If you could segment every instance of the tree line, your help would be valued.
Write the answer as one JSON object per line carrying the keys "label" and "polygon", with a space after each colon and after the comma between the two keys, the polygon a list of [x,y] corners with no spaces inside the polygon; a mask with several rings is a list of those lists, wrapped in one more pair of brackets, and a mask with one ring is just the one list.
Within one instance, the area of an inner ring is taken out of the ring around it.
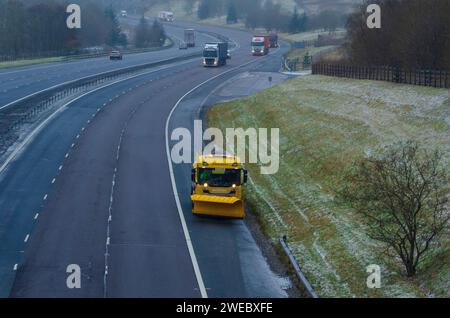
{"label": "tree line", "polygon": [[82,48],[104,45],[111,46],[127,46],[127,37],[122,31],[116,13],[112,6],[102,7],[93,1],[85,0],[79,1],[82,14],[82,29],[68,29],[66,25],[67,14],[66,9],[68,3],[60,2],[8,0],[0,0],[0,56],[17,57],[76,53]]}
{"label": "tree line", "polygon": [[283,11],[281,5],[270,0],[263,1],[257,0],[248,0],[244,1],[234,0],[201,0],[198,8],[197,15],[200,20],[227,15],[226,16],[227,23],[232,24],[243,21],[247,28],[253,29],[258,28],[264,28],[268,31],[276,30],[284,32],[295,33],[316,29],[324,29],[332,31],[339,27],[344,27],[347,17],[345,14],[331,10],[326,10],[314,15],[308,15],[304,12],[300,13],[297,8],[293,8],[293,13]]}
{"label": "tree line", "polygon": [[135,30],[134,40],[136,48],[156,47],[163,46],[166,40],[166,35],[163,26],[155,19],[152,25],[150,25],[144,15],[140,20],[140,21]]}
{"label": "tree line", "polygon": [[[450,0],[367,0],[358,10],[349,17],[347,28],[349,40],[347,47],[348,59],[350,63],[361,65],[382,65],[395,66],[407,69],[425,69],[450,70]],[[381,29],[369,29],[366,24],[367,13],[366,8],[369,3],[377,3],[381,9]]]}

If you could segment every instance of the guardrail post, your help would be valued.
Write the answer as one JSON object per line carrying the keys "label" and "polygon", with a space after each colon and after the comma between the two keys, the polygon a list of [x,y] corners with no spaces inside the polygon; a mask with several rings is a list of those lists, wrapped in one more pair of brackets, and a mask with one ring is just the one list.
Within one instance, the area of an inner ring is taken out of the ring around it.
{"label": "guardrail post", "polygon": [[297,261],[289,248],[287,243],[287,239],[286,235],[283,235],[279,240],[281,245],[296,273],[296,275],[300,281],[303,285],[306,291],[311,298],[319,298],[318,296],[307,279],[304,275]]}

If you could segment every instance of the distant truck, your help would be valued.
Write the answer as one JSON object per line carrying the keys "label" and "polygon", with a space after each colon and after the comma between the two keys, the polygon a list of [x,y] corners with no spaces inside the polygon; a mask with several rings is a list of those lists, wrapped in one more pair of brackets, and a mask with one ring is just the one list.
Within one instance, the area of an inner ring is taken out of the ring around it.
{"label": "distant truck", "polygon": [[270,44],[270,40],[269,35],[254,35],[252,39],[251,45],[252,55],[267,55],[269,52]]}
{"label": "distant truck", "polygon": [[270,47],[271,48],[277,48],[279,47],[278,40],[278,34],[276,33],[271,33],[270,35],[269,33]]}
{"label": "distant truck", "polygon": [[184,42],[186,43],[187,47],[195,47],[195,30],[193,29],[185,29],[184,32]]}
{"label": "distant truck", "polygon": [[173,22],[174,20],[174,13],[169,11],[162,11],[158,13],[158,19],[163,22]]}
{"label": "distant truck", "polygon": [[120,15],[122,17],[127,17],[127,11],[125,10],[121,10]]}
{"label": "distant truck", "polygon": [[213,67],[217,67],[222,65],[226,65],[229,54],[228,47],[228,42],[218,42],[216,43],[206,43],[203,52],[203,66],[207,67],[209,66]]}

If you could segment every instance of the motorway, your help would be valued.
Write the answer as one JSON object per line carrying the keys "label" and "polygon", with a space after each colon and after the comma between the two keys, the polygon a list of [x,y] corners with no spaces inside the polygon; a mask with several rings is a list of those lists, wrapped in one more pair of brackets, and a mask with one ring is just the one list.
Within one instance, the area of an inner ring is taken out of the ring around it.
{"label": "motorway", "polygon": [[[274,275],[244,222],[239,220],[221,220],[193,217],[190,210],[190,165],[174,165],[168,159],[167,152],[171,145],[168,138],[172,129],[179,127],[192,128],[194,119],[201,118],[202,107],[209,104],[209,97],[219,85],[243,72],[251,71],[278,72],[282,54],[288,50],[286,43],[266,57],[250,56],[250,33],[217,27],[182,24],[201,30],[222,34],[239,44],[228,65],[221,68],[202,68],[199,58],[159,67],[133,78],[117,82],[80,97],[70,103],[42,129],[0,175],[0,297],[277,297],[286,297],[280,278]],[[176,47],[162,51],[126,56],[122,64],[99,59],[28,67],[0,73],[0,91],[7,90],[1,95],[0,106],[33,92],[68,80],[126,66],[183,54]],[[68,289],[66,267],[71,264],[80,265],[82,275],[80,289]],[[166,26],[167,34],[181,37],[182,28]],[[212,40],[199,34],[197,40],[202,42]]]}
{"label": "motorway", "polygon": [[183,37],[184,32],[182,28],[166,25],[165,29],[170,36],[174,41],[174,45],[168,49],[143,53],[124,55],[123,61],[111,61],[104,57],[78,60],[61,63],[51,63],[20,68],[0,70],[0,107],[18,99],[44,89],[66,82],[88,76],[127,67],[175,57],[185,54],[196,52],[200,52],[204,43],[212,40],[211,36],[200,33],[197,33],[197,38],[198,46],[187,51],[180,51],[178,48],[179,39]]}

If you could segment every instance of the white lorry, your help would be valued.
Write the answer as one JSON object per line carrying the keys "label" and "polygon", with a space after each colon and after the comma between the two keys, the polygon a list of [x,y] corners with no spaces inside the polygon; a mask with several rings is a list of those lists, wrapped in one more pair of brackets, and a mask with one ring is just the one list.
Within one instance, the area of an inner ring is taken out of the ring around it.
{"label": "white lorry", "polygon": [[158,19],[163,22],[173,22],[174,20],[174,16],[173,12],[167,11],[160,11],[158,15]]}

